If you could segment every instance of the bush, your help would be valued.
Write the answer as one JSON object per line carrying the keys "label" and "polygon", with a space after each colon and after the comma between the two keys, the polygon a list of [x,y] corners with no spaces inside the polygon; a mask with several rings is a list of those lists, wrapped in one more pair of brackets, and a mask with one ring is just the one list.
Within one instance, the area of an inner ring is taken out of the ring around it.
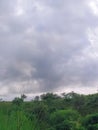
{"label": "bush", "polygon": [[83,121],[83,124],[87,130],[98,130],[98,113],[94,114],[87,115]]}
{"label": "bush", "polygon": [[50,121],[52,125],[57,129],[55,130],[66,130],[64,129],[69,130],[77,130],[78,128],[78,124],[77,126],[78,123],[79,115],[76,111],[72,110],[59,110],[51,114]]}

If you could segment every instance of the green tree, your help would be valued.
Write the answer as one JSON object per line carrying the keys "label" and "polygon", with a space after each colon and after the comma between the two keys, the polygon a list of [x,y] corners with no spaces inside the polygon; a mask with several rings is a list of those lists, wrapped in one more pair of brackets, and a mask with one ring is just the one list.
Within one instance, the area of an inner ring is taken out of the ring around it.
{"label": "green tree", "polygon": [[76,111],[72,110],[59,110],[51,114],[50,121],[52,125],[57,129],[55,130],[78,130],[78,128],[79,122],[78,124],[79,115]]}
{"label": "green tree", "polygon": [[48,109],[47,105],[46,105],[41,102],[35,104],[34,105],[32,109],[32,115],[35,115],[38,120],[41,121],[46,121],[48,117]]}
{"label": "green tree", "polygon": [[22,93],[21,98],[24,102],[24,99],[28,98],[27,97],[24,93],[23,95]]}
{"label": "green tree", "polygon": [[98,113],[94,114],[91,114],[86,116],[83,122],[84,127],[85,125],[86,130],[98,130]]}
{"label": "green tree", "polygon": [[15,97],[13,101],[11,102],[14,104],[18,106],[19,106],[23,103],[23,99],[18,97]]}

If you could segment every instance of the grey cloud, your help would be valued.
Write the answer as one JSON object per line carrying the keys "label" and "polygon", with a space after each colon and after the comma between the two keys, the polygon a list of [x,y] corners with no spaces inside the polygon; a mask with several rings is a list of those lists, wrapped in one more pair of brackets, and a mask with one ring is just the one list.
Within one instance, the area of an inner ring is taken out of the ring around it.
{"label": "grey cloud", "polygon": [[[23,9],[25,10],[24,14],[18,16],[14,13],[16,8],[17,2],[11,0],[8,2],[7,0],[6,2],[2,1],[2,7],[0,10],[1,17],[0,18],[0,29],[1,27],[0,34],[0,64],[1,62],[0,71],[0,82],[5,85],[0,86],[3,88],[6,84],[8,87],[8,93],[18,93],[17,89],[19,86],[22,90],[24,84],[26,87],[25,93],[31,93],[31,91],[37,92],[56,91],[56,89],[62,86],[66,88],[71,85],[72,86],[78,86],[80,83],[82,87],[83,86],[93,85],[97,83],[97,79],[98,67],[97,66],[98,62],[89,56],[89,53],[91,53],[91,49],[88,49],[88,54],[84,53],[86,49],[90,47],[90,41],[89,43],[87,32],[88,28],[94,28],[98,26],[97,23],[98,19],[91,11],[87,4],[89,0],[83,1],[73,0],[57,0],[51,1],[53,0],[31,1],[27,2],[27,4],[23,3]],[[95,70],[92,69],[95,68]]]}
{"label": "grey cloud", "polygon": [[17,2],[18,1],[12,0],[8,0],[10,1],[5,0],[4,2],[4,0],[0,0],[0,14],[5,16],[6,18],[7,14],[9,14],[13,11],[15,6],[16,6]]}

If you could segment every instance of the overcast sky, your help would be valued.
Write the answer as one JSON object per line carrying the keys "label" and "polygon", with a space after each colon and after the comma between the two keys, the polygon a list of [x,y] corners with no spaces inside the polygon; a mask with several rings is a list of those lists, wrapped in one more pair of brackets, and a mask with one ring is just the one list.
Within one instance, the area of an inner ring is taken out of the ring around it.
{"label": "overcast sky", "polygon": [[5,97],[10,98],[17,95],[21,93],[25,93],[29,96],[35,94],[46,92],[63,92],[74,91],[85,94],[90,93],[97,92],[98,88],[98,26],[98,0],[0,0],[0,93],[1,97]]}

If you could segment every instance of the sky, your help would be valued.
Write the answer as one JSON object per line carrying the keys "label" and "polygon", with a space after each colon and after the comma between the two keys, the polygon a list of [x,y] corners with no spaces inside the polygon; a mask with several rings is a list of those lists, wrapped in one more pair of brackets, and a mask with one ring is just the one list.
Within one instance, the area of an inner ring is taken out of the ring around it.
{"label": "sky", "polygon": [[40,93],[51,92],[57,92],[57,93],[74,91],[76,92],[85,94],[94,93],[98,91],[98,33],[98,0],[0,0],[0,97],[3,97],[5,99],[11,99],[16,96],[22,93],[26,94],[29,97]]}

